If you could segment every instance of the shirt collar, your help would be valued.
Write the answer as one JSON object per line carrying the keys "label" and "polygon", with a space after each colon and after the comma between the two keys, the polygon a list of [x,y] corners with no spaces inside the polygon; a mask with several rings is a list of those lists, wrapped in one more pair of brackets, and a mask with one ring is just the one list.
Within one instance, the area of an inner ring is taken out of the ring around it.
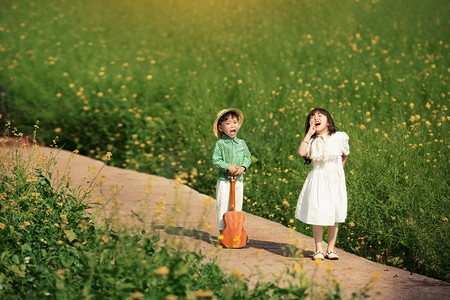
{"label": "shirt collar", "polygon": [[238,139],[237,137],[233,138],[231,138],[228,136],[224,134],[222,136],[222,140],[224,140],[228,142],[233,142],[238,143]]}

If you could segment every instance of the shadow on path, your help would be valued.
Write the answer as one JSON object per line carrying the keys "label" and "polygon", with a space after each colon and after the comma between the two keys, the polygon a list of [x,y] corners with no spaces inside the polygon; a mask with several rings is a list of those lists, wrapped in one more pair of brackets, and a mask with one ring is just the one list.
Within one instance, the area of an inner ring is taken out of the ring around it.
{"label": "shadow on path", "polygon": [[[250,239],[249,243],[241,249],[249,249],[253,248],[268,251],[274,254],[279,255],[285,257],[308,257],[312,258],[313,254],[313,251],[311,251],[300,249],[292,245],[285,243],[281,243],[262,240],[258,240]],[[193,229],[187,229],[183,227],[174,227],[156,226],[155,229],[164,230],[168,234],[173,235],[184,236],[196,239],[210,244],[216,247],[220,244],[217,236],[211,235],[204,231]]]}

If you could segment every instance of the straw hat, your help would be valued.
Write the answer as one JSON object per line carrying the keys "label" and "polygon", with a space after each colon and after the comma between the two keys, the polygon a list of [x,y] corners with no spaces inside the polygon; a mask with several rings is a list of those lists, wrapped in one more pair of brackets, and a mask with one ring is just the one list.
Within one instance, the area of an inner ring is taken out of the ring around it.
{"label": "straw hat", "polygon": [[221,117],[225,114],[229,112],[233,112],[237,114],[239,118],[239,125],[241,125],[243,121],[244,117],[242,112],[238,109],[234,108],[230,108],[228,109],[224,109],[219,112],[216,117],[213,127],[213,132],[216,137],[220,139],[220,137],[221,139],[223,134],[218,128],[218,122]]}

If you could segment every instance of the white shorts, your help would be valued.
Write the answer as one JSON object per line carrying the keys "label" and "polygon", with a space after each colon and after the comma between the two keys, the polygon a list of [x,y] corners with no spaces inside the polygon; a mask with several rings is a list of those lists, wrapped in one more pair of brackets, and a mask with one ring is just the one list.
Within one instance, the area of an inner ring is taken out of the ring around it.
{"label": "white shorts", "polygon": [[[218,229],[222,230],[225,228],[223,219],[223,215],[229,210],[230,186],[230,180],[218,180],[217,183],[216,193],[217,215],[217,219]],[[243,184],[243,180],[236,180],[235,185],[235,211],[242,211],[243,199],[243,191],[244,193]]]}

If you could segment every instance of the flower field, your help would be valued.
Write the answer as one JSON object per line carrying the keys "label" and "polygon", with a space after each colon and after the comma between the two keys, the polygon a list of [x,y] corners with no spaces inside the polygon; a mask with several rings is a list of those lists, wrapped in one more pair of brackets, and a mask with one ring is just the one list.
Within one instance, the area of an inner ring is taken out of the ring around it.
{"label": "flower field", "polygon": [[348,219],[340,228],[337,247],[372,260],[449,281],[448,267],[450,239],[449,167],[448,146],[449,52],[449,3],[442,0],[421,1],[356,0],[328,1],[278,0],[213,1],[151,0],[120,1],[84,0],[74,2],[50,1],[0,1],[0,127],[8,120],[21,130],[29,130],[39,119],[40,137],[49,145],[54,139],[58,145],[100,159],[108,152],[114,153],[111,164],[171,178],[182,177],[196,190],[214,197],[216,172],[210,160],[216,139],[212,133],[212,126],[217,112],[226,107],[239,107],[246,117],[238,135],[245,140],[252,154],[252,164],[246,173],[244,210],[311,235],[312,229],[294,219],[295,206],[303,183],[310,169],[297,154],[298,145],[304,133],[305,117],[313,107],[322,107],[330,111],[338,128],[350,135],[350,154],[345,169],[349,200]]}
{"label": "flower field", "polygon": [[[169,300],[186,299],[300,299],[341,299],[343,292],[339,281],[333,278],[331,263],[319,270],[322,261],[316,263],[313,276],[306,276],[300,256],[294,254],[285,270],[272,280],[265,280],[263,274],[246,275],[236,268],[227,273],[221,269],[214,258],[205,260],[199,249],[188,250],[188,245],[179,238],[160,236],[156,220],[142,221],[139,229],[126,229],[118,224],[119,215],[113,212],[106,216],[100,210],[105,206],[94,202],[97,198],[91,192],[96,189],[102,190],[103,177],[99,175],[104,166],[87,177],[90,186],[73,186],[70,169],[77,152],[71,154],[65,170],[55,168],[60,150],[54,147],[49,156],[43,156],[33,138],[32,145],[17,131],[7,129],[7,134],[0,142],[0,257],[0,299],[78,299],[82,298],[103,299],[164,299]],[[380,278],[380,272],[374,272],[363,287],[351,293],[352,300],[366,298],[374,289],[374,285]],[[104,156],[105,163],[109,161],[110,153]],[[117,196],[113,194],[111,199],[113,206]],[[325,279],[318,284],[316,279],[320,276]],[[256,278],[256,284],[250,284],[250,278]]]}

